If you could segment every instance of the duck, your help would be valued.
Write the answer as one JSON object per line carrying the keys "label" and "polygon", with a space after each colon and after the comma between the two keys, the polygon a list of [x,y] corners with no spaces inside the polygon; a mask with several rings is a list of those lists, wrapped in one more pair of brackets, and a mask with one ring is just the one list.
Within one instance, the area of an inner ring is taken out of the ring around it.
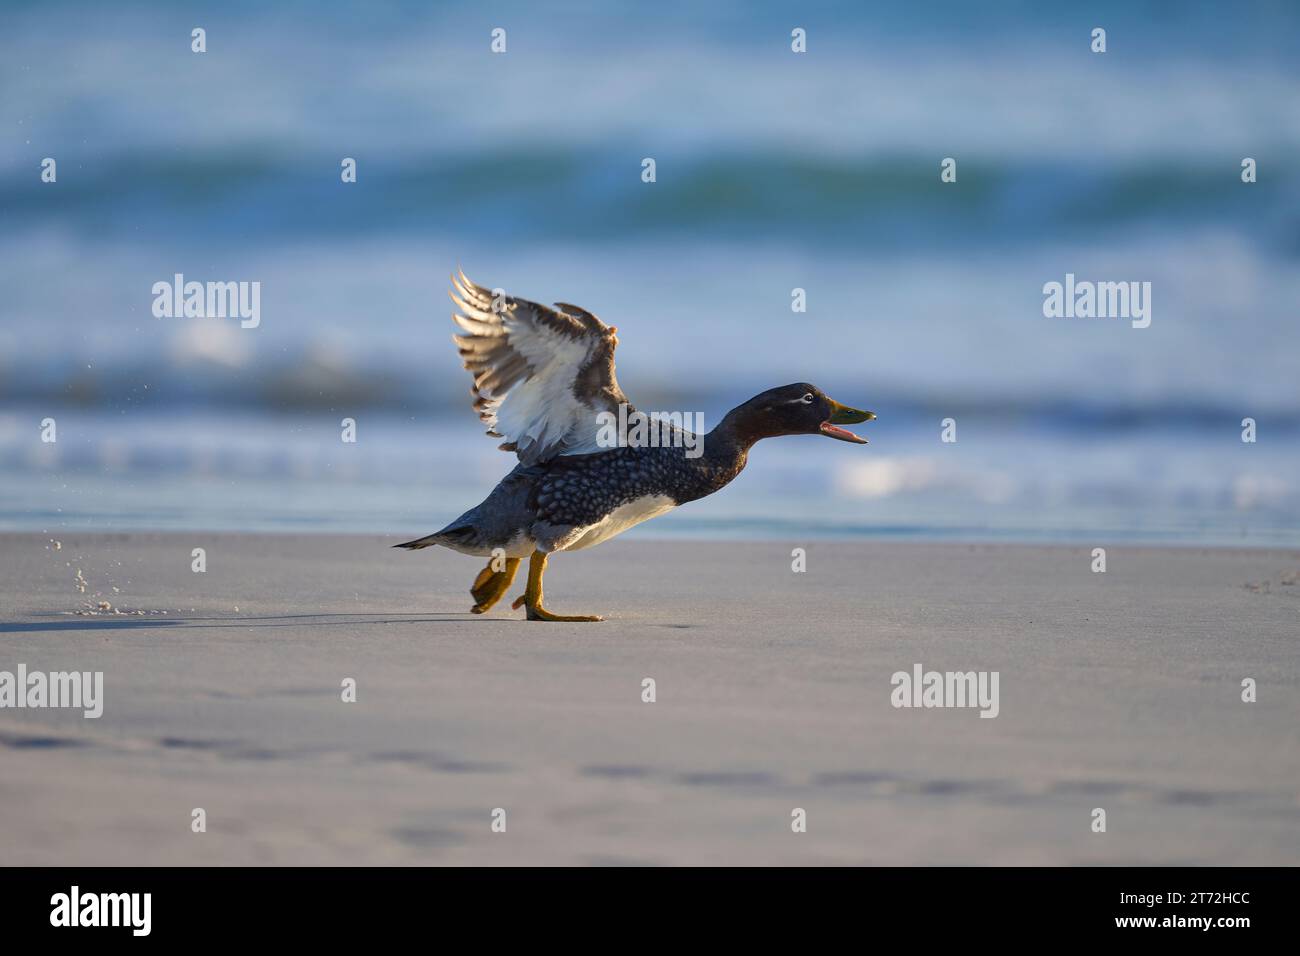
{"label": "duck", "polygon": [[[765,438],[809,434],[864,445],[868,440],[840,426],[875,420],[875,414],[835,402],[816,386],[803,382],[767,389],[732,409],[703,436],[635,410],[616,381],[614,356],[618,330],[583,308],[558,301],[552,308],[476,284],[459,269],[451,276],[455,346],[472,378],[473,406],[492,438],[504,439],[498,448],[517,457],[517,463],[482,502],[434,533],[393,546],[414,551],[435,546],[490,560],[471,585],[472,614],[485,614],[507,594],[525,557],[529,562],[525,590],[510,607],[524,607],[526,621],[598,622],[603,616],[554,614],[543,605],[543,578],[550,555],[590,548],[677,507],[713,494],[733,481],[746,466],[750,449]],[[626,422],[658,421],[662,427],[626,430]]]}

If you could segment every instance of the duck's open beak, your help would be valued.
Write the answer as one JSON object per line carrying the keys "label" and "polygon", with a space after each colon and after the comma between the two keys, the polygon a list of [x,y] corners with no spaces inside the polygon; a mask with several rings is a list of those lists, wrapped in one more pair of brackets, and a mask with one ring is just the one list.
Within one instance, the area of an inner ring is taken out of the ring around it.
{"label": "duck's open beak", "polygon": [[836,427],[838,425],[859,423],[873,420],[877,417],[873,412],[860,410],[843,405],[830,399],[831,413],[827,420],[821,423],[819,427],[822,434],[835,439],[855,443],[866,444],[868,440],[842,428]]}

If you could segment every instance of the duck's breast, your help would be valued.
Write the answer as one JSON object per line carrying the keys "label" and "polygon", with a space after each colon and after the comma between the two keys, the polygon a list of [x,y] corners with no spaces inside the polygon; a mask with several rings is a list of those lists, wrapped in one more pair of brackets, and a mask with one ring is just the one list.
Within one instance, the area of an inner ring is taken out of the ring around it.
{"label": "duck's breast", "polygon": [[584,549],[603,542],[645,521],[668,512],[677,506],[677,502],[666,494],[651,494],[636,498],[616,508],[599,521],[584,528],[575,540],[561,549],[568,551]]}

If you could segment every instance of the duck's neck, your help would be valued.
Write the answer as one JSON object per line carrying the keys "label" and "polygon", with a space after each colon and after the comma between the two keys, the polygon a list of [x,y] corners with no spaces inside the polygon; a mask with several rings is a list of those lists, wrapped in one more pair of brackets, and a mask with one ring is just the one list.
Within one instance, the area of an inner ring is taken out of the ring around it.
{"label": "duck's neck", "polygon": [[764,436],[744,406],[740,406],[727,413],[717,426],[704,437],[704,458],[710,466],[723,468],[734,466],[736,473],[744,467],[749,449]]}
{"label": "duck's neck", "polygon": [[759,416],[754,415],[748,403],[736,407],[729,411],[709,435],[709,439],[716,440],[717,445],[734,447],[740,454],[744,454],[759,440],[769,435],[763,428],[763,422]]}

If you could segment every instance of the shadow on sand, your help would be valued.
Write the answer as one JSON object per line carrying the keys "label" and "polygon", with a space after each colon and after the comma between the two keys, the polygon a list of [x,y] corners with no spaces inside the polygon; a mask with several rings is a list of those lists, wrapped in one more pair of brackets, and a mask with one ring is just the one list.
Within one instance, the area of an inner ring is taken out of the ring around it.
{"label": "shadow on sand", "polygon": [[524,622],[524,618],[502,617],[491,618],[477,615],[449,613],[431,613],[391,616],[358,613],[340,614],[323,613],[231,618],[197,617],[185,618],[137,618],[133,619],[89,618],[70,620],[0,623],[0,633],[13,633],[116,630],[120,629],[181,628],[245,628],[345,626],[402,624]]}

